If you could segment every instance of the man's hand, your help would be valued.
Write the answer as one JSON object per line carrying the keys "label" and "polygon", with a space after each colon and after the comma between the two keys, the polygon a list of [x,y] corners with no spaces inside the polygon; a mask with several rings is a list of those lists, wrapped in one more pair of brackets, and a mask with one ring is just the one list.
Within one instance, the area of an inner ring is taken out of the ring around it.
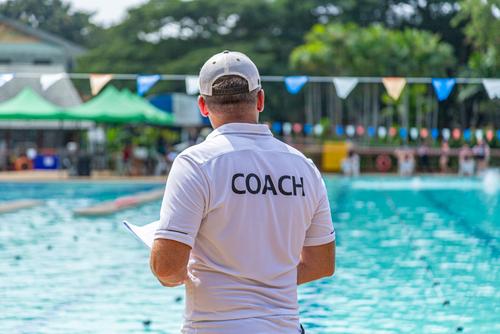
{"label": "man's hand", "polygon": [[325,277],[333,275],[335,270],[335,241],[324,245],[303,247],[300,262],[297,268],[297,283],[298,285],[319,279]]}
{"label": "man's hand", "polygon": [[191,248],[187,245],[173,240],[163,239],[156,239],[153,245],[150,258],[150,266],[153,273],[164,287],[173,287],[181,285],[185,282],[188,277],[187,270],[187,264],[189,259]]}

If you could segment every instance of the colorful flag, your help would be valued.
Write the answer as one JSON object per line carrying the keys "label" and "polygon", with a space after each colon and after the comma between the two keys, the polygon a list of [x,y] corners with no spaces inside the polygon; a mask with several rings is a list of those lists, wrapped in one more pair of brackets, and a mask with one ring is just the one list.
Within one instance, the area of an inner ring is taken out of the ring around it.
{"label": "colorful flag", "polygon": [[418,138],[419,133],[417,128],[413,127],[410,130],[410,138],[413,140],[419,139]]}
{"label": "colorful flag", "polygon": [[405,78],[395,77],[384,77],[386,78],[382,78],[382,80],[383,84],[386,89],[388,94],[392,99],[397,100],[400,96],[406,84],[406,80]]}
{"label": "colorful flag", "polygon": [[308,136],[312,134],[313,130],[313,128],[312,124],[307,123],[305,124],[304,125],[304,134]]}
{"label": "colorful flag", "polygon": [[484,134],[482,129],[476,129],[475,134],[476,140],[478,140],[478,141],[483,139],[484,138]]}
{"label": "colorful flag", "polygon": [[453,139],[456,140],[460,139],[461,133],[460,129],[456,128],[454,130],[453,128],[452,135]]}
{"label": "colorful flag", "polygon": [[354,136],[356,131],[354,126],[352,125],[347,125],[346,128],[346,132],[347,136],[352,137]]}
{"label": "colorful flag", "polygon": [[342,125],[336,125],[335,132],[337,136],[343,136],[344,134],[344,129]]}
{"label": "colorful flag", "polygon": [[185,77],[186,93],[189,95],[193,95],[198,94],[199,90],[199,76],[189,75]]}
{"label": "colorful flag", "polygon": [[406,139],[408,136],[408,132],[406,128],[403,127],[399,129],[399,133],[401,138],[404,139]]}
{"label": "colorful flag", "polygon": [[57,82],[62,79],[67,77],[67,73],[56,73],[52,74],[42,74],[40,77],[40,84],[43,91],[47,90]]}
{"label": "colorful flag", "polygon": [[451,133],[450,129],[446,128],[444,128],[443,130],[442,128],[441,135],[442,133],[442,138],[446,141],[448,141],[450,139]]}
{"label": "colorful flag", "polygon": [[90,82],[91,91],[92,95],[97,95],[102,88],[111,80],[112,80],[113,76],[112,74],[90,74],[89,80]]}
{"label": "colorful flag", "polygon": [[142,96],[143,95],[153,87],[161,78],[162,77],[158,74],[154,74],[156,75],[139,75],[137,78],[137,91],[138,95]]}
{"label": "colorful flag", "polygon": [[370,138],[375,136],[376,130],[375,132],[375,127],[371,126],[367,128],[367,133]]}
{"label": "colorful flag", "polygon": [[290,135],[292,131],[292,124],[288,122],[284,122],[286,123],[283,123],[283,134],[286,135]]}
{"label": "colorful flag", "polygon": [[429,134],[427,129],[426,128],[422,128],[420,131],[420,137],[424,139],[426,139],[427,138]]}
{"label": "colorful flag", "polygon": [[303,128],[302,124],[300,123],[294,123],[292,128],[294,133],[297,134],[301,133]]}
{"label": "colorful flag", "polygon": [[338,97],[342,99],[345,99],[356,86],[359,80],[357,78],[345,77],[335,77],[333,78],[333,82]]}
{"label": "colorful flag", "polygon": [[499,98],[500,98],[500,79],[483,79],[482,82],[485,89],[490,99]]}
{"label": "colorful flag", "polygon": [[463,136],[466,141],[470,141],[471,139],[471,130],[469,129],[465,129],[463,133]]}
{"label": "colorful flag", "polygon": [[385,138],[387,135],[387,129],[385,127],[381,126],[380,128],[379,126],[377,133],[379,138]]}
{"label": "colorful flag", "polygon": [[443,101],[447,99],[449,96],[456,82],[457,81],[453,78],[433,78],[432,80],[432,84],[433,86],[439,101]]}
{"label": "colorful flag", "polygon": [[313,130],[315,135],[317,136],[321,136],[322,135],[324,130],[323,125],[318,123],[314,126],[314,130]]}
{"label": "colorful flag", "polygon": [[285,85],[288,92],[292,94],[297,94],[308,81],[308,77],[306,76],[288,76],[290,77],[285,77]]}
{"label": "colorful flag", "polygon": [[436,140],[439,136],[439,130],[436,128],[432,128],[431,131],[431,137]]}
{"label": "colorful flag", "polygon": [[1,87],[10,81],[14,78],[14,74],[12,73],[4,73],[0,74],[0,87]]}
{"label": "colorful flag", "polygon": [[273,122],[271,127],[273,132],[277,134],[281,133],[282,129],[282,123],[280,122]]}
{"label": "colorful flag", "polygon": [[356,132],[358,136],[363,136],[365,132],[365,130],[363,126],[359,125],[358,127],[357,125]]}

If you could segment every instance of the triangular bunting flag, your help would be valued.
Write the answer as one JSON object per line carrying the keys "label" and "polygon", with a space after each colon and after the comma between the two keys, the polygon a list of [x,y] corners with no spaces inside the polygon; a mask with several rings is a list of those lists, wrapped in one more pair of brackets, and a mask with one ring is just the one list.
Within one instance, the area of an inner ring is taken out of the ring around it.
{"label": "triangular bunting flag", "polygon": [[443,101],[447,99],[451,92],[456,82],[456,80],[452,78],[433,78],[432,80],[432,84],[433,86],[439,101]]}
{"label": "triangular bunting flag", "polygon": [[335,87],[337,94],[341,99],[345,99],[356,86],[359,80],[357,78],[343,77],[334,77],[333,79],[333,83]]}
{"label": "triangular bunting flag", "polygon": [[406,84],[406,80],[405,78],[395,77],[384,77],[386,78],[382,78],[382,80],[383,84],[386,89],[388,94],[392,99],[397,100],[400,96]]}
{"label": "triangular bunting flag", "polygon": [[288,76],[290,77],[285,77],[285,85],[288,92],[292,94],[297,94],[308,81],[308,77],[306,76]]}
{"label": "triangular bunting flag", "polygon": [[486,91],[490,99],[499,98],[500,98],[500,79],[483,79],[482,81]]}
{"label": "triangular bunting flag", "polygon": [[113,78],[113,74],[90,74],[90,78],[89,76],[91,91],[92,95],[97,95],[102,88]]}
{"label": "triangular bunting flag", "polygon": [[137,91],[138,95],[142,96],[143,95],[153,87],[161,78],[162,77],[158,74],[154,74],[156,75],[139,75],[137,78]]}
{"label": "triangular bunting flag", "polygon": [[40,77],[40,83],[43,91],[48,89],[57,82],[62,79],[67,77],[67,73],[57,73],[53,74],[42,74]]}
{"label": "triangular bunting flag", "polygon": [[198,93],[199,91],[199,80],[198,76],[190,75],[189,75],[185,77],[186,93],[189,95],[194,95]]}
{"label": "triangular bunting flag", "polygon": [[12,73],[2,73],[4,74],[0,74],[0,87],[1,87],[10,81],[14,78],[14,74]]}

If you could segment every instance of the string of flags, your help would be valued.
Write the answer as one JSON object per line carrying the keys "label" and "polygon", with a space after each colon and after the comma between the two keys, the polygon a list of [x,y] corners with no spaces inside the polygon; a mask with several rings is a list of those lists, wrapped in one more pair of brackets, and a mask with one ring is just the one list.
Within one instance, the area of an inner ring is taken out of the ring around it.
{"label": "string of flags", "polygon": [[[332,80],[337,96],[342,99],[346,99],[359,83],[359,78],[353,77],[333,77]],[[431,83],[438,100],[443,101],[447,99],[451,94],[457,82],[455,78],[432,78]],[[407,84],[407,79],[400,77],[382,77],[381,81],[388,95],[394,100],[398,100]],[[162,78],[160,74],[152,74],[148,75],[136,75],[137,94],[142,95],[146,93]],[[288,76],[284,78],[285,89],[291,94],[298,94],[306,84],[310,81],[308,76]],[[89,74],[89,79],[92,95],[96,95],[104,88],[107,83],[115,78],[113,74]],[[61,80],[71,78],[67,73],[55,73],[41,74],[39,78],[42,90],[48,90]],[[492,99],[500,98],[500,79],[483,79],[482,83],[489,98]],[[185,80],[186,93],[190,95],[198,94],[199,90],[198,81],[198,76],[192,75],[186,75]],[[15,73],[0,73],[0,88],[15,78]]]}
{"label": "string of flags", "polygon": [[[377,138],[382,139],[398,137],[402,139],[410,139],[414,141],[419,139],[431,139],[436,140],[440,138],[447,141],[451,139],[456,140],[472,141],[473,137],[477,140],[481,140],[485,139],[491,143],[495,138],[500,142],[500,129],[496,130],[492,129],[466,129],[462,130],[458,128],[451,129],[447,128],[440,129],[436,128],[420,128],[412,127],[408,129],[403,127],[398,128],[381,126],[377,127],[372,126],[366,127],[359,125],[335,125],[331,130],[333,135],[339,137],[346,137],[350,138],[367,136],[370,138]],[[322,124],[318,124],[282,122],[272,122],[267,124],[274,134],[279,135],[288,136],[292,135],[319,136],[323,135],[326,130]]]}

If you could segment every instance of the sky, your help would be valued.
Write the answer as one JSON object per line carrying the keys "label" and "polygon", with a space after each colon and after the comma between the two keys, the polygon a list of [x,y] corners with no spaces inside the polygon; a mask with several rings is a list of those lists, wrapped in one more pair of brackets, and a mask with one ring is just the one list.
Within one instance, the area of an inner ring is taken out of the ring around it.
{"label": "sky", "polygon": [[75,9],[90,11],[95,11],[96,14],[93,18],[93,22],[107,26],[108,26],[120,20],[125,15],[127,7],[132,7],[140,4],[146,2],[146,0],[66,0],[71,3]]}

